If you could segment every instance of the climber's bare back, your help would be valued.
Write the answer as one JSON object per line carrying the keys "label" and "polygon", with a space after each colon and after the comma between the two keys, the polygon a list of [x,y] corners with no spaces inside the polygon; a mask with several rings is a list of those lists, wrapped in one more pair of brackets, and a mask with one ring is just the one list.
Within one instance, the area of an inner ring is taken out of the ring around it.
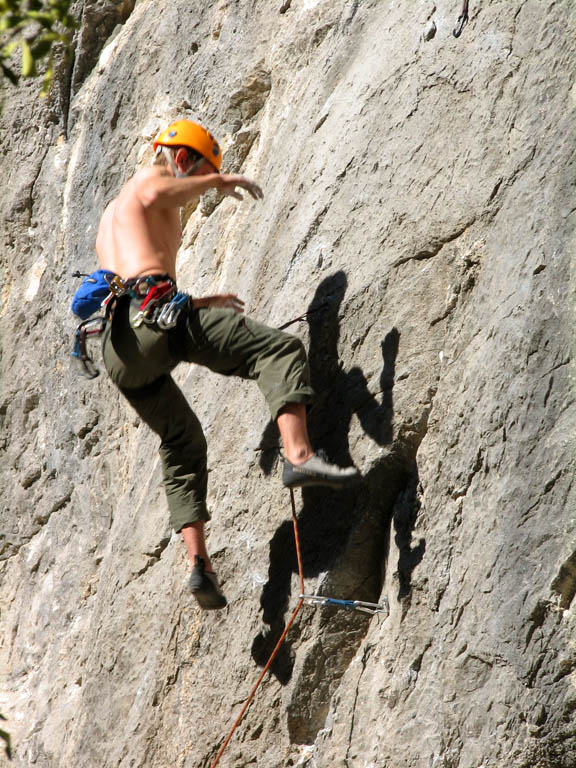
{"label": "climber's bare back", "polygon": [[157,180],[170,179],[170,172],[160,167],[142,169],[124,186],[118,196],[106,207],[100,222],[96,242],[96,249],[100,268],[110,270],[124,279],[153,274],[168,274],[175,279],[176,258],[182,235],[179,211],[179,207],[159,207],[146,204],[146,189]]}

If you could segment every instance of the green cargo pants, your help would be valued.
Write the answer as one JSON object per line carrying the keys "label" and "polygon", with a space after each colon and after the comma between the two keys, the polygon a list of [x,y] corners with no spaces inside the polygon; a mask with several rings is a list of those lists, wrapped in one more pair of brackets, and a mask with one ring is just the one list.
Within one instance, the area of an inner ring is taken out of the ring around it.
{"label": "green cargo pants", "polygon": [[164,485],[168,502],[172,527],[179,532],[185,525],[210,518],[206,505],[207,485],[207,446],[201,424],[170,374],[179,362],[196,363],[218,373],[256,380],[267,401],[273,420],[287,403],[309,403],[313,394],[309,381],[309,369],[303,345],[296,337],[266,326],[228,309],[204,308],[181,313],[176,327],[163,331],[154,324],[134,328],[131,323],[138,310],[139,301],[124,297],[118,300],[114,315],[103,334],[103,359],[109,375],[142,419],[161,439],[160,451]]}

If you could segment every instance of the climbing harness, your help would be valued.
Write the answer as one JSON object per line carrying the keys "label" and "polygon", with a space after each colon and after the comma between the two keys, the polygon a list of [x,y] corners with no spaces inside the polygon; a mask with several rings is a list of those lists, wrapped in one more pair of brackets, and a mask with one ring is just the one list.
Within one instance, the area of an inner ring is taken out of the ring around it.
{"label": "climbing harness", "polygon": [[180,314],[189,304],[191,298],[189,294],[177,290],[175,281],[168,275],[153,275],[130,280],[122,281],[118,278],[122,291],[119,295],[128,295],[132,298],[142,299],[138,312],[132,323],[133,327],[137,328],[143,323],[152,324],[156,323],[160,329],[165,330],[172,328],[177,324]]}
{"label": "climbing harness", "polygon": [[[104,332],[106,325],[112,314],[117,299],[123,296],[141,300],[139,310],[132,323],[135,329],[144,323],[151,324],[156,323],[160,329],[167,330],[175,326],[182,311],[189,303],[191,297],[186,293],[177,291],[175,281],[168,275],[153,275],[128,280],[124,280],[113,273],[103,269],[89,275],[84,275],[76,271],[73,276],[85,278],[81,287],[76,293],[73,302],[73,310],[84,320],[77,326],[72,356],[80,363],[80,373],[90,379],[98,377],[99,373],[87,350],[88,337],[99,336]],[[106,314],[87,319],[87,315],[93,314],[99,307],[103,307]]]}
{"label": "climbing harness", "polygon": [[320,595],[307,595],[301,594],[300,598],[313,605],[325,606],[330,605],[344,608],[348,610],[356,610],[373,615],[381,613],[389,615],[389,610],[387,602],[385,600],[381,603],[373,603],[355,600],[347,600],[332,598]]}
{"label": "climbing harness", "polygon": [[453,31],[453,37],[458,38],[461,34],[465,24],[469,21],[469,0],[464,0],[461,13],[457,20],[457,24]]}
{"label": "climbing harness", "polygon": [[[143,324],[155,324],[162,330],[168,330],[176,326],[181,312],[188,306],[191,299],[189,294],[177,290],[175,282],[169,275],[152,275],[126,280],[108,270],[98,270],[90,274],[74,271],[71,276],[84,279],[81,286],[75,293],[72,303],[72,310],[83,320],[76,328],[72,357],[80,364],[80,373],[90,379],[97,378],[99,372],[87,350],[87,339],[102,334],[113,312],[116,299],[126,295],[141,300],[138,312],[131,323],[136,329]],[[279,330],[283,330],[297,322],[302,321],[311,315],[326,308],[331,303],[327,300],[280,326]],[[158,151],[165,150],[169,163],[173,159],[167,147],[158,147]],[[106,311],[103,316],[91,317],[101,306]],[[193,172],[197,164],[188,172]]]}
{"label": "climbing harness", "polygon": [[222,755],[243,718],[257,690],[270,667],[305,601],[310,601],[316,604],[332,604],[352,610],[362,610],[371,614],[384,613],[388,614],[388,607],[385,601],[379,604],[367,603],[362,601],[342,600],[320,596],[308,596],[304,594],[304,582],[302,560],[294,494],[294,490],[289,488],[297,559],[300,588],[300,596],[297,604],[271,655],[258,678],[242,708],[230,731],[219,750],[210,768],[216,768]]}
{"label": "climbing harness", "polygon": [[116,299],[126,295],[133,299],[141,300],[138,312],[132,322],[133,327],[138,327],[145,323],[150,324],[157,323],[160,328],[165,329],[173,327],[176,323],[181,310],[185,307],[189,299],[189,295],[177,291],[175,282],[168,274],[162,275],[152,275],[125,280],[116,275],[109,281],[111,292]]}

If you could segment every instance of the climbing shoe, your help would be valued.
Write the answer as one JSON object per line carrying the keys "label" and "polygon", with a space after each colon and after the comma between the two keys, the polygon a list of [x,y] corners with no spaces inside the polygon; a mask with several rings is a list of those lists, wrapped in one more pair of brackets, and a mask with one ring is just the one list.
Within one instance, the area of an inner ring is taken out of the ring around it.
{"label": "climbing shoe", "polygon": [[323,485],[338,488],[352,484],[358,481],[361,476],[355,467],[342,468],[328,462],[322,453],[318,452],[301,464],[293,464],[284,458],[284,465],[282,479],[284,485],[289,488]]}
{"label": "climbing shoe", "polygon": [[220,609],[226,607],[227,601],[218,583],[216,575],[205,571],[205,560],[195,554],[194,564],[189,581],[189,587],[201,608],[207,610]]}

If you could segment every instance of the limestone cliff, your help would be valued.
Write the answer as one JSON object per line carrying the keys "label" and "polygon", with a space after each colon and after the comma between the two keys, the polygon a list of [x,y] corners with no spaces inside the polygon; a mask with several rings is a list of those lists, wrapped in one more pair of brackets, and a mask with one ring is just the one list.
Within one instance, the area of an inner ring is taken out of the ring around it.
{"label": "limestone cliff", "polygon": [[187,590],[183,544],[169,531],[155,440],[103,376],[89,383],[70,364],[72,272],[94,269],[94,231],[104,206],[137,167],[151,160],[150,140],[169,120],[184,115],[208,124],[224,145],[224,167],[256,179],[266,191],[263,204],[208,196],[185,212],[185,237],[179,260],[179,284],[196,294],[236,289],[253,317],[276,326],[322,305],[293,328],[309,348],[316,404],[310,416],[313,442],[340,463],[352,459],[365,475],[355,492],[305,491],[298,499],[307,592],[390,603],[389,618],[306,606],[219,765],[267,768],[572,768],[576,765],[574,609],[576,558],[573,475],[575,411],[572,360],[576,10],[570,0],[474,1],[461,37],[451,35],[462,4],[457,0],[196,0],[78,0],[80,24],[72,60],[60,65],[50,98],[38,99],[36,83],[5,91],[0,133],[2,150],[1,355],[0,707],[16,745],[13,765],[40,768],[189,768],[210,765],[298,597],[288,495],[280,485],[276,435],[256,386],[189,366],[176,375],[207,433],[211,471],[209,544],[231,606],[217,616],[200,613]]}

